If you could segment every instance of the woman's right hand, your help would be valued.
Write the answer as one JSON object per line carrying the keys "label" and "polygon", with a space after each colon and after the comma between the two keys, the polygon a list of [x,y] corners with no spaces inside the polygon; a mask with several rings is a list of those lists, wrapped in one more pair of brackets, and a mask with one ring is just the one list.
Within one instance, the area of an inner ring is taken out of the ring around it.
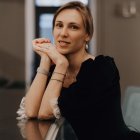
{"label": "woman's right hand", "polygon": [[41,47],[44,43],[51,43],[51,41],[47,38],[36,38],[38,39],[34,39],[32,42],[34,52],[35,52],[39,55],[41,56],[39,57],[47,57],[47,54],[46,54],[42,52],[37,48]]}
{"label": "woman's right hand", "polygon": [[34,39],[32,42],[34,52],[36,52],[39,56],[40,54],[41,60],[42,63],[43,61],[46,62],[51,63],[51,61],[49,57],[46,53],[44,53],[38,49],[40,48],[40,47],[47,43],[51,43],[50,39],[46,38],[36,38],[38,39]]}

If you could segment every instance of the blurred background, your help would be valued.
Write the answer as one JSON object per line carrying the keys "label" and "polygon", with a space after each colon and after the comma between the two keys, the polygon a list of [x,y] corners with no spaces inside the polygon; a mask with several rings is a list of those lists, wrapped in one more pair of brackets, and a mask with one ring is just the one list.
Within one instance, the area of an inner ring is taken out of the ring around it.
{"label": "blurred background", "polygon": [[[49,37],[53,42],[52,33],[51,35],[52,24],[51,24],[53,15],[59,6],[70,0],[67,0],[15,0],[0,0],[0,89],[28,89],[37,68],[39,59],[32,51],[32,46],[31,42],[33,38],[42,37]],[[95,30],[93,38],[90,44],[89,50],[93,55],[97,55],[101,54],[113,56],[120,72],[121,84],[122,95],[124,95],[126,89],[130,86],[140,86],[140,45],[140,1],[138,0],[80,0],[89,6],[92,12],[94,19],[94,24]]]}

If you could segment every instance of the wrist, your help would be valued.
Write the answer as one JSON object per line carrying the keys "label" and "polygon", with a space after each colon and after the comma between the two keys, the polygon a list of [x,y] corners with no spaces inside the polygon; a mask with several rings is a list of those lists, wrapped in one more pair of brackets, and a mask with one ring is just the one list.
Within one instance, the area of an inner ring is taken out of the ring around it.
{"label": "wrist", "polygon": [[60,61],[60,60],[56,63],[56,67],[60,68],[59,67],[61,68],[62,66],[65,70],[65,67],[67,69],[69,65],[69,63],[66,59],[66,61]]}
{"label": "wrist", "polygon": [[51,65],[51,61],[48,56],[46,57],[41,57],[40,64],[39,68],[40,67],[41,67],[45,69],[49,70],[49,69]]}
{"label": "wrist", "polygon": [[68,63],[60,63],[56,65],[55,70],[56,72],[60,72],[61,73],[66,74],[67,69],[68,67]]}
{"label": "wrist", "polygon": [[41,67],[38,67],[37,69],[37,73],[40,73],[44,75],[49,76],[49,71]]}
{"label": "wrist", "polygon": [[59,64],[58,66],[57,64],[54,70],[52,75],[51,80],[53,80],[63,83],[64,82],[64,78],[65,78],[68,66],[63,64]]}

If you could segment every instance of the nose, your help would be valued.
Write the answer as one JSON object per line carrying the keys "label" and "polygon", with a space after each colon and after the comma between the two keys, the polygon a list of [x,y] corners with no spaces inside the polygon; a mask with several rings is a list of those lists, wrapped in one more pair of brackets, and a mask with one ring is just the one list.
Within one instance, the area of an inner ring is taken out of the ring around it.
{"label": "nose", "polygon": [[65,27],[63,27],[60,33],[62,37],[67,37],[68,35],[68,29]]}

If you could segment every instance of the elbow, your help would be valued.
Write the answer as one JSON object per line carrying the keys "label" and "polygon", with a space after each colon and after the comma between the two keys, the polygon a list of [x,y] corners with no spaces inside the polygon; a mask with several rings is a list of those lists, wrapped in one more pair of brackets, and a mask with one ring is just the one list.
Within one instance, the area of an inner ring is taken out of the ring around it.
{"label": "elbow", "polygon": [[44,114],[38,114],[38,119],[40,120],[44,120],[48,118],[48,116]]}
{"label": "elbow", "polygon": [[37,118],[37,114],[35,112],[28,110],[26,110],[26,113],[24,114],[26,114],[28,118]]}
{"label": "elbow", "polygon": [[55,117],[53,116],[55,115],[42,112],[39,112],[38,115],[38,119],[43,120],[53,119]]}

